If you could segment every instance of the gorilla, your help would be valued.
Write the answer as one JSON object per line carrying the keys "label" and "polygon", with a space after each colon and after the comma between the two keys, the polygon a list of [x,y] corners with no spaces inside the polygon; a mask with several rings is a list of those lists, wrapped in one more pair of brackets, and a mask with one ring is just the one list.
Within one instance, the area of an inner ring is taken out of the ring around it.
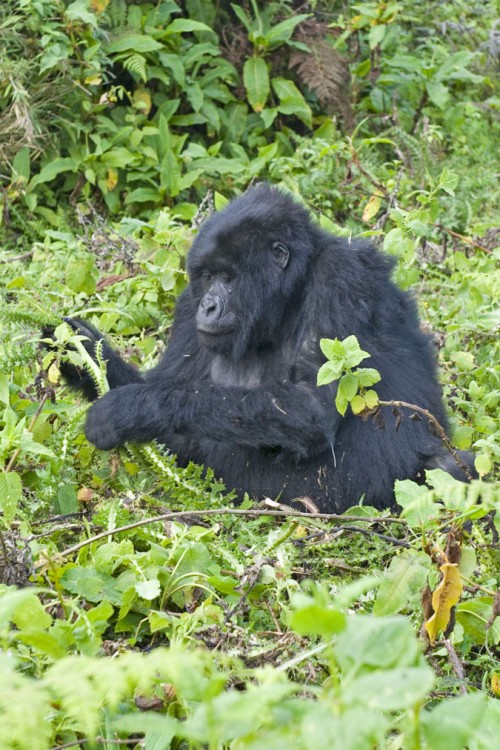
{"label": "gorilla", "polygon": [[[85,431],[89,442],[106,451],[129,441],[142,442],[156,440],[175,454],[181,467],[192,461],[211,468],[241,498],[245,492],[255,499],[270,497],[289,504],[306,495],[324,512],[341,512],[363,498],[366,503],[381,508],[392,505],[394,480],[421,477],[425,468],[442,466],[458,476],[461,470],[451,464],[440,439],[431,433],[425,420],[400,419],[389,407],[382,407],[384,427],[349,412],[342,418],[334,404],[336,385],[316,386],[317,369],[325,362],[318,343],[322,337],[343,339],[353,333],[370,356],[369,366],[379,370],[382,380],[376,387],[381,400],[399,399],[428,409],[446,427],[446,419],[432,345],[420,328],[416,306],[411,296],[391,282],[392,261],[367,242],[336,237],[320,228],[304,207],[287,194],[266,184],[253,187],[204,222],[187,256],[189,284],[178,300],[168,347],[157,367],[143,374],[124,361],[105,339],[102,345],[111,390],[92,405],[88,412]],[[80,388],[90,400],[98,396],[90,377],[67,363],[62,370],[69,384]],[[87,350],[95,355],[95,343],[104,337],[92,326],[78,319],[67,319],[86,339]]]}

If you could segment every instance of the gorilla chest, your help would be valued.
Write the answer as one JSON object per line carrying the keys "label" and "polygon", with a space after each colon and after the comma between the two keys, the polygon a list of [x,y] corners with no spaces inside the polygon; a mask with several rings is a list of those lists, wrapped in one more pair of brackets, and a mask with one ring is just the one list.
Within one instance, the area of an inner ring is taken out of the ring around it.
{"label": "gorilla chest", "polygon": [[293,369],[292,365],[288,363],[287,358],[270,353],[255,353],[235,362],[222,355],[215,356],[212,362],[210,372],[210,378],[213,384],[225,386],[243,387],[251,389],[259,388],[263,385],[290,380]]}

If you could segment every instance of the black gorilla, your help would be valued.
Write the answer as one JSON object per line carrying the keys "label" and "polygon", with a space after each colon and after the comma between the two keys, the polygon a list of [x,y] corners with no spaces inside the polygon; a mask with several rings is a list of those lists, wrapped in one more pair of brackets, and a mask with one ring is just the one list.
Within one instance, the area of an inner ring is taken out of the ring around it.
{"label": "black gorilla", "polygon": [[[267,496],[287,502],[308,495],[321,510],[341,512],[364,496],[366,502],[382,508],[392,504],[394,480],[418,477],[424,468],[446,463],[441,441],[429,431],[426,421],[414,421],[406,414],[398,427],[390,408],[383,409],[384,428],[350,413],[341,418],[334,405],[336,385],[316,387],[317,370],[324,361],[318,340],[356,335],[363,349],[371,354],[370,366],[378,369],[383,380],[376,386],[381,399],[399,399],[425,407],[446,425],[431,343],[419,328],[416,306],[410,296],[397,288],[390,279],[392,262],[366,242],[350,242],[327,233],[312,221],[306,209],[277,189],[264,185],[252,188],[203,224],[188,256],[189,285],[179,299],[167,352],[152,371],[142,374],[128,364],[104,341],[111,390],[88,410],[86,437],[100,449],[110,449],[125,442],[158,440],[175,453],[181,466],[193,461],[212,468],[228,487],[259,499]],[[89,378],[66,365],[66,378],[93,399],[97,395]],[[82,321],[69,321],[90,339],[89,350],[102,335]]]}

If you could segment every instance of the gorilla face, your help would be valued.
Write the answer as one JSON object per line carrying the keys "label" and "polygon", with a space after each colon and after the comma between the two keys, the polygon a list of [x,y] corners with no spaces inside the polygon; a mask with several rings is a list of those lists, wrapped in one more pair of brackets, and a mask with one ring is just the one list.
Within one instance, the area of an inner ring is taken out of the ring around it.
{"label": "gorilla face", "polygon": [[[230,356],[233,360],[273,342],[288,308],[296,302],[296,290],[303,275],[310,242],[305,234],[302,238],[306,213],[300,206],[296,207],[300,218],[285,212],[275,204],[263,212],[263,199],[266,187],[256,187],[231,204],[231,210],[214,214],[203,226],[190,251],[188,262],[196,325],[200,343],[213,352]],[[302,232],[292,231],[293,223],[302,226]]]}

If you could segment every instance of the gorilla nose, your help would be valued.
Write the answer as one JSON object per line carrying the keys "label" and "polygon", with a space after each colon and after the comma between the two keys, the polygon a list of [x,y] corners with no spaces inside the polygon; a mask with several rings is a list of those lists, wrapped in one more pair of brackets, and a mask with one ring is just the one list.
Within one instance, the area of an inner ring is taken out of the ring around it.
{"label": "gorilla nose", "polygon": [[205,321],[211,322],[219,317],[222,311],[222,305],[221,301],[219,297],[214,296],[206,297],[201,300],[200,305],[200,311]]}

